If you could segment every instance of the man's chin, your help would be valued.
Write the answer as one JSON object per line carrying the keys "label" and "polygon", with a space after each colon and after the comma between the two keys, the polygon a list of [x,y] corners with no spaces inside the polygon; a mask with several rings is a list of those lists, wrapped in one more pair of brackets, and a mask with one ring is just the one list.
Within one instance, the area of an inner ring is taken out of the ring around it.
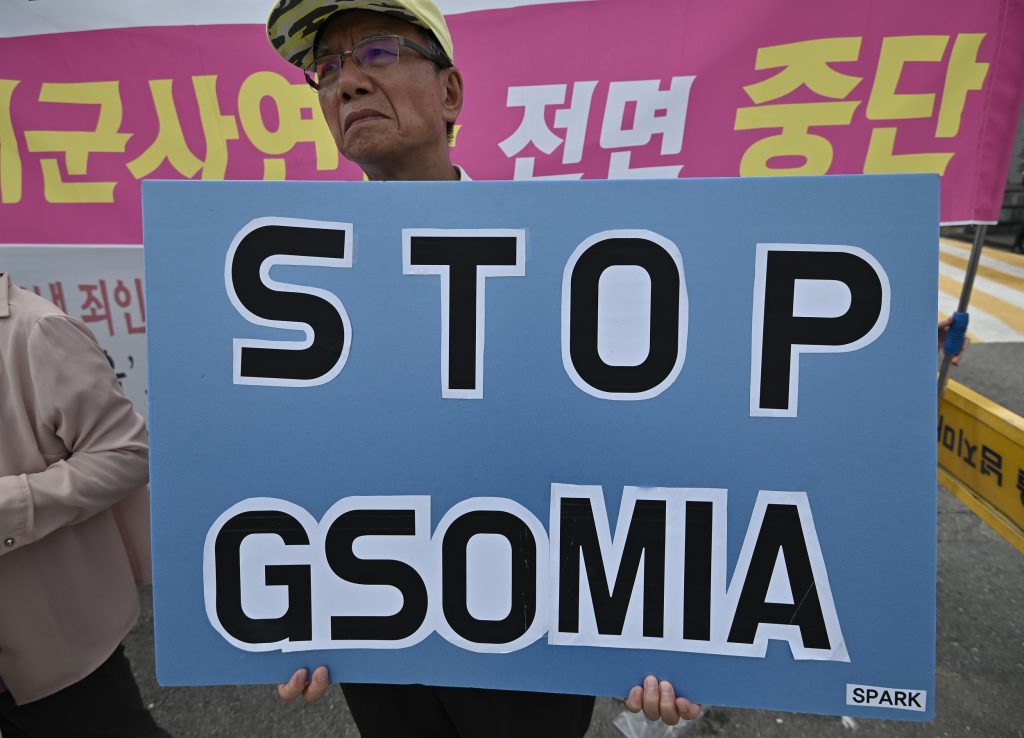
{"label": "man's chin", "polygon": [[342,156],[349,161],[365,170],[369,167],[373,168],[387,160],[387,156],[386,149],[382,149],[378,147],[369,145],[360,145],[347,148],[343,151]]}
{"label": "man's chin", "polygon": [[387,141],[382,140],[377,136],[364,135],[370,131],[355,131],[353,135],[347,135],[342,153],[345,158],[361,166],[370,165],[388,158],[390,148]]}

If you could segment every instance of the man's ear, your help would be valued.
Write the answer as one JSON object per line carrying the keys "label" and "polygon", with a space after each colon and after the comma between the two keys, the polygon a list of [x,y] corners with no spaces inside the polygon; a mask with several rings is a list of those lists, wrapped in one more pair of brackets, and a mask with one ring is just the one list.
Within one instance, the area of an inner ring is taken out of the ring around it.
{"label": "man's ear", "polygon": [[461,74],[457,68],[452,67],[441,71],[444,96],[442,102],[443,116],[446,123],[454,123],[457,119],[463,105],[463,80]]}

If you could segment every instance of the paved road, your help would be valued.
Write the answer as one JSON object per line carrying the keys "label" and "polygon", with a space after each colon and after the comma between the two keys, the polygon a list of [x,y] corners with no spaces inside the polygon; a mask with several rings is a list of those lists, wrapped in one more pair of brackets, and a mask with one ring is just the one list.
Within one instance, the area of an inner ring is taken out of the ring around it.
{"label": "paved road", "polygon": [[[926,725],[862,719],[844,725],[840,718],[711,707],[683,733],[652,732],[642,738],[673,735],[747,738],[856,736],[906,736],[1024,738],[1024,558],[947,492],[938,489],[939,553],[936,721]],[[278,704],[270,687],[159,688],[154,681],[152,655],[152,617],[148,590],[143,590],[144,615],[128,640],[128,650],[138,672],[145,699],[151,705],[159,721],[179,738],[309,736],[357,737],[340,690],[332,690],[329,697],[314,707]],[[991,344],[973,345],[967,361],[953,377],[1024,415],[1024,344]],[[618,701],[600,700],[588,738],[620,738],[623,734],[611,723],[623,711]]]}
{"label": "paved road", "polygon": [[[983,251],[972,294],[970,334],[974,340],[986,343],[995,342],[1024,342],[1024,255],[1012,253],[1008,248],[988,244]],[[940,241],[939,312],[944,316],[954,311],[958,304],[971,247],[971,243],[943,237]]]}

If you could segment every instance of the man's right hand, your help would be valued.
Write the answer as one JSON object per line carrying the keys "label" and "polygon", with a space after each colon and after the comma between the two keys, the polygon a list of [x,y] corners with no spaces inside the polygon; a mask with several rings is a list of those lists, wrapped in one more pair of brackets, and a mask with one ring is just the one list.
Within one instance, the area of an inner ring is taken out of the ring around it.
{"label": "man's right hand", "polygon": [[307,669],[303,668],[296,671],[287,683],[278,685],[277,689],[279,697],[288,704],[301,696],[306,704],[314,703],[324,695],[330,684],[328,670],[326,666],[321,666],[314,670],[312,680],[307,680]]}

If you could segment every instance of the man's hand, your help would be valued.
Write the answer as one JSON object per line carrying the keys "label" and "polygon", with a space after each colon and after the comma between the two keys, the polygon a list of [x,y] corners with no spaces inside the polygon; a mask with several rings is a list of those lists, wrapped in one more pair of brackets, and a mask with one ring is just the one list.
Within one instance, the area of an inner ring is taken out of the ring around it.
{"label": "man's hand", "polygon": [[313,673],[312,681],[307,681],[307,670],[303,668],[296,671],[287,683],[278,685],[277,689],[279,697],[288,704],[301,696],[306,704],[314,703],[324,695],[329,685],[328,669],[324,666],[320,666]]}
{"label": "man's hand", "polygon": [[[951,315],[938,323],[938,350],[942,351],[946,336],[953,322],[953,317]],[[960,352],[951,358],[951,365],[958,366],[962,355],[967,349],[971,341],[969,337],[965,336],[963,346]]]}
{"label": "man's hand", "polygon": [[677,697],[672,684],[667,681],[658,681],[652,674],[645,678],[643,685],[633,686],[625,702],[626,708],[634,713],[642,711],[647,719],[652,720],[660,719],[667,725],[675,725],[682,719],[690,720],[695,719],[701,714],[701,706],[681,697]]}

